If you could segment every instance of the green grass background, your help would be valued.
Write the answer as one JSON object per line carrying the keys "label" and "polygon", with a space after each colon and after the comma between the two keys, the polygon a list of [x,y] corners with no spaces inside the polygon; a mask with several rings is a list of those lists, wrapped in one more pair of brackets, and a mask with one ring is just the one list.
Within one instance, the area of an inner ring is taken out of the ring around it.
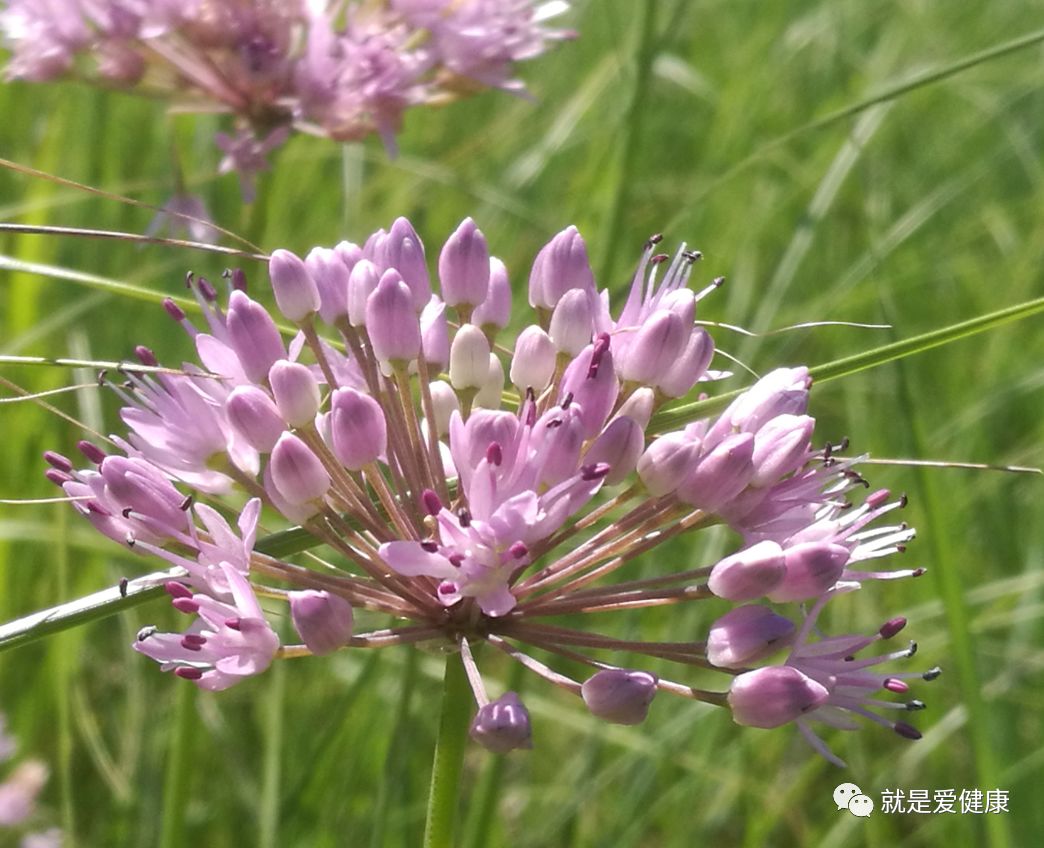
{"label": "green grass background", "polygon": [[[432,255],[463,215],[475,217],[516,281],[516,324],[527,321],[524,285],[533,254],[554,232],[574,222],[586,236],[602,286],[622,290],[645,237],[658,230],[705,252],[698,278],[726,275],[729,283],[701,306],[701,316],[761,331],[816,319],[893,323],[891,332],[825,327],[753,340],[718,330],[718,344],[759,372],[778,364],[819,363],[1040,296],[1044,250],[1044,48],[1021,49],[814,129],[803,127],[916,76],[1044,27],[1044,4],[1022,0],[803,0],[799,2],[590,0],[569,16],[582,37],[522,69],[536,102],[490,93],[436,112],[410,112],[395,161],[374,141],[347,150],[315,138],[294,138],[262,183],[262,204],[244,210],[233,176],[215,179],[214,120],[166,116],[161,104],[72,85],[0,87],[0,157],[159,204],[171,191],[171,148],[218,221],[270,250],[357,240],[401,214],[411,217]],[[871,630],[887,617],[906,614],[921,648],[911,667],[944,666],[942,679],[916,689],[930,709],[913,717],[926,737],[912,744],[875,727],[826,737],[851,768],[843,773],[814,756],[791,727],[769,732],[736,727],[726,712],[660,696],[642,727],[609,727],[588,716],[578,702],[487,657],[490,686],[520,686],[534,717],[535,751],[498,759],[474,747],[467,754],[462,846],[688,846],[1032,845],[1043,831],[1044,510],[1041,478],[985,472],[879,467],[871,481],[911,495],[907,517],[921,532],[903,562],[930,568],[922,580],[874,585],[831,605],[830,630]],[[25,753],[43,757],[53,769],[42,811],[81,846],[411,846],[420,843],[442,670],[439,658],[403,649],[287,663],[222,695],[197,694],[127,648],[141,624],[176,622],[163,601],[0,655],[0,702]],[[1038,319],[823,385],[812,392],[819,439],[850,436],[856,449],[877,455],[1042,465],[1044,336]],[[191,348],[157,305],[160,295],[181,292],[186,269],[215,277],[227,263],[211,255],[74,238],[0,235],[0,253],[141,285],[155,296],[144,300],[45,276],[0,271],[0,352],[123,358],[144,342],[173,365]],[[0,620],[9,619],[153,568],[98,537],[67,508],[23,506],[0,510]],[[0,169],[0,219],[143,232],[149,213]],[[80,431],[34,406],[0,405],[0,498],[50,496],[39,454],[49,447],[71,453]],[[1012,812],[1004,816],[875,814],[866,821],[836,811],[829,795],[841,780],[852,780],[879,801],[882,788],[1007,789]],[[599,621],[604,631],[656,639],[699,639],[722,607],[709,602]],[[668,545],[644,561],[648,572],[711,562],[726,540],[698,538]],[[89,389],[57,403],[105,431],[115,427],[113,398]],[[68,370],[3,368],[3,375],[34,391],[94,379]],[[252,281],[263,282],[262,266],[246,265]]]}

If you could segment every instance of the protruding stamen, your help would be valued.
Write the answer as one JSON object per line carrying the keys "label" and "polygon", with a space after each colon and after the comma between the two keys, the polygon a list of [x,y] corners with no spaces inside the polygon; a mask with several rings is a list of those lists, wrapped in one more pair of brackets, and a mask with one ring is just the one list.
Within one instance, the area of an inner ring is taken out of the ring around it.
{"label": "protruding stamen", "polygon": [[922,734],[914,727],[904,722],[896,722],[893,727],[893,730],[899,735],[907,739],[914,740],[918,740],[922,738]]}

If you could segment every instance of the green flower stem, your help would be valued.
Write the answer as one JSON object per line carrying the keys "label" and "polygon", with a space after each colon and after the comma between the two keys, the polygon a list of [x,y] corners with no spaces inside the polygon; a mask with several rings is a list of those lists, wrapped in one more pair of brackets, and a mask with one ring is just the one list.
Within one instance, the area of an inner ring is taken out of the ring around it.
{"label": "green flower stem", "polygon": [[455,833],[464,755],[467,742],[471,695],[463,664],[458,653],[447,656],[444,680],[442,710],[433,766],[423,848],[452,848],[455,843]]}

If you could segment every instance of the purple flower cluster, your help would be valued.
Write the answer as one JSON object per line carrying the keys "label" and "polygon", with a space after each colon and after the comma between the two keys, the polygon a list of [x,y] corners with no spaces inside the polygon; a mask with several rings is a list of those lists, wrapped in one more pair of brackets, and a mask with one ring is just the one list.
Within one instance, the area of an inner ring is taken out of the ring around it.
{"label": "purple flower cluster", "polygon": [[[26,826],[40,817],[37,807],[37,799],[49,776],[48,767],[38,759],[27,759],[17,764],[0,784],[0,830],[6,833],[5,845],[14,843],[11,832],[16,830],[24,832],[18,843],[21,848],[59,848],[63,841],[61,831],[55,827],[45,831],[25,832]],[[0,712],[0,765],[14,757],[18,743],[6,733],[6,717]]]}
{"label": "purple flower cluster", "polygon": [[[581,699],[593,715],[614,723],[638,724],[660,691],[728,707],[739,724],[770,728],[793,721],[828,758],[837,761],[809,728],[809,721],[850,729],[856,714],[916,739],[912,726],[880,717],[881,709],[919,710],[922,703],[879,700],[876,692],[906,693],[905,675],[871,670],[913,650],[859,659],[857,653],[896,634],[906,622],[892,619],[875,634],[812,638],[824,604],[873,580],[917,576],[922,570],[867,570],[864,562],[901,551],[914,534],[906,525],[879,521],[904,503],[881,490],[855,502],[866,483],[834,446],[814,447],[807,368],[780,368],[763,376],[719,414],[670,430],[657,424],[664,408],[724,375],[711,369],[715,344],[696,318],[697,303],[722,283],[719,278],[698,293],[688,286],[699,253],[658,254],[658,235],[647,242],[623,308],[613,313],[608,293],[597,289],[582,236],[570,226],[538,253],[529,276],[530,320],[511,345],[505,338],[513,301],[507,271],[472,220],[465,220],[440,248],[435,292],[423,243],[409,222],[401,218],[366,241],[313,249],[305,258],[277,249],[268,260],[277,316],[247,294],[244,274],[228,272],[226,301],[206,279],[188,279],[206,324],[198,327],[172,299],[165,309],[192,337],[200,363],[162,370],[149,348],[136,349],[143,365],[119,387],[128,434],[111,438],[113,452],[80,444],[92,467],[77,470],[67,458],[48,453],[49,476],[100,532],[141,552],[163,557],[176,569],[168,586],[175,608],[194,619],[182,634],[141,631],[134,648],[204,688],[221,689],[263,671],[277,658],[324,654],[344,648],[438,641],[460,652],[479,705],[471,735],[493,751],[530,746],[529,716],[516,694],[489,699],[471,648],[483,642]],[[697,601],[710,600],[713,620],[703,641],[644,643],[553,623],[556,618]],[[713,525],[728,525],[743,539],[742,547],[714,564],[625,577],[641,556],[669,539]],[[299,566],[259,552],[254,543],[263,509],[301,527],[326,554]],[[646,656],[719,672],[730,682],[721,691],[708,691],[588,656],[603,651]],[[287,604],[302,644],[282,645],[257,596]],[[521,648],[590,665],[594,673],[580,683]],[[381,613],[399,624],[356,633],[355,612]],[[239,515],[235,529],[208,501],[225,497]],[[398,3],[417,15],[437,4]],[[785,649],[789,656],[777,665],[762,663]],[[288,344],[277,320],[296,329]]]}
{"label": "purple flower cluster", "polygon": [[483,88],[525,91],[514,75],[514,65],[543,53],[550,41],[569,37],[571,33],[547,28],[544,21],[568,8],[568,3],[530,0],[392,0],[386,3],[322,0],[3,0],[0,4],[0,31],[12,53],[6,76],[39,82],[71,77],[170,98],[189,111],[221,111],[237,115],[237,134],[217,138],[225,157],[221,167],[244,175],[244,193],[249,200],[252,176],[267,167],[266,154],[283,142],[291,126],[339,140],[359,139],[377,131],[391,150],[406,108],[422,104],[441,104]]}

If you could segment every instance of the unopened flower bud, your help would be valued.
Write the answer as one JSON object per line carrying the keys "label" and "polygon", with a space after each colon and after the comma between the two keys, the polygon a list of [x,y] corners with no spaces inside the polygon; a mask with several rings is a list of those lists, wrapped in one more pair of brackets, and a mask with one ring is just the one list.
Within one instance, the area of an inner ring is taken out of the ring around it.
{"label": "unopened flower bud", "polygon": [[510,368],[510,377],[513,384],[522,392],[531,387],[536,393],[542,392],[550,382],[555,370],[555,348],[550,338],[542,328],[536,325],[529,325],[518,335]]}
{"label": "unopened flower bud", "polygon": [[531,306],[549,310],[554,308],[565,293],[572,289],[580,289],[586,292],[593,292],[596,288],[584,241],[575,226],[571,226],[554,237],[538,254],[532,267],[529,282],[529,302]]}
{"label": "unopened flower bud", "polygon": [[230,343],[238,358],[248,379],[258,384],[265,380],[272,365],[280,359],[285,358],[286,354],[278,328],[264,307],[252,300],[243,292],[236,290],[231,293],[226,321],[226,325]]}
{"label": "unopened flower bud", "polygon": [[308,426],[313,423],[320,404],[320,390],[317,380],[308,367],[300,363],[281,360],[273,365],[269,373],[269,380],[276,404],[283,418],[290,426],[295,428]]}
{"label": "unopened flower bud", "polygon": [[149,462],[131,457],[113,455],[105,458],[98,469],[112,495],[122,506],[153,519],[165,528],[182,531],[188,524],[187,514],[182,507],[186,499],[174,486],[168,478]]}
{"label": "unopened flower bud", "polygon": [[621,482],[634,471],[644,448],[644,431],[635,420],[627,416],[616,416],[597,437],[584,455],[584,463],[607,463],[611,469],[605,478],[606,485],[614,485]]}
{"label": "unopened flower bud", "polygon": [[302,440],[289,433],[284,433],[273,448],[269,467],[272,481],[281,496],[292,505],[301,505],[321,499],[330,487],[330,476],[318,458]]}
{"label": "unopened flower bud", "polygon": [[728,697],[734,720],[741,725],[763,728],[773,728],[783,725],[820,706],[829,698],[829,692],[824,686],[792,666],[769,666],[741,674],[733,680]]}
{"label": "unopened flower bud", "polygon": [[450,350],[449,374],[451,383],[455,389],[481,389],[489,375],[489,366],[490,346],[485,334],[475,325],[465,324],[455,334]]}
{"label": "unopened flower bud", "polygon": [[708,583],[709,588],[716,596],[733,601],[747,601],[763,597],[781,583],[786,573],[784,552],[780,545],[774,541],[764,540],[721,560],[712,568]]}
{"label": "unopened flower bud", "polygon": [[444,381],[438,380],[430,383],[429,390],[431,394],[436,433],[440,438],[449,433],[451,415],[455,412],[459,412],[459,401],[451,386]]}
{"label": "unopened flower bud", "polygon": [[339,251],[315,246],[305,257],[305,266],[316,284],[320,300],[319,313],[323,321],[332,326],[339,319],[348,316],[348,286],[351,269],[356,262],[346,263]]}
{"label": "unopened flower bud", "polygon": [[679,432],[671,432],[654,440],[640,457],[637,466],[637,471],[642,482],[652,495],[658,497],[675,491],[686,476],[692,473],[700,453],[700,442]]}
{"label": "unopened flower bud", "polygon": [[363,250],[356,244],[345,240],[338,243],[334,248],[335,253],[342,261],[349,270],[353,269],[356,263],[364,258]]}
{"label": "unopened flower bud", "polygon": [[280,411],[266,392],[255,386],[244,385],[236,387],[230,394],[225,405],[225,410],[230,423],[251,447],[262,453],[270,453],[281,435],[286,429],[286,423]]}
{"label": "unopened flower bud", "polygon": [[485,300],[488,290],[490,272],[489,251],[485,237],[471,218],[466,218],[446,242],[440,255],[438,266],[443,299],[450,306],[461,304],[477,306]]}
{"label": "unopened flower bud", "polygon": [[657,689],[657,677],[646,672],[621,669],[603,669],[585,681],[581,688],[583,700],[592,714],[609,722],[624,725],[635,725],[644,721]]}
{"label": "unopened flower bud", "polygon": [[482,746],[495,753],[503,753],[522,748],[528,749],[532,747],[530,718],[528,712],[516,693],[509,691],[496,700],[481,707],[472,722],[470,729],[471,738]]}
{"label": "unopened flower bud", "polygon": [[281,313],[291,321],[299,323],[318,310],[320,306],[320,297],[317,285],[304,263],[298,256],[284,249],[277,249],[272,254],[269,261],[269,272],[277,305]]}
{"label": "unopened flower bud", "polygon": [[617,416],[626,416],[632,418],[644,429],[649,425],[655,405],[655,393],[650,387],[640,387],[633,392],[624,402],[617,411]]}
{"label": "unopened flower bud", "polygon": [[709,366],[714,354],[714,343],[709,333],[701,327],[697,327],[692,330],[685,348],[677,359],[660,378],[656,386],[667,397],[676,398],[684,396],[693,388]]}
{"label": "unopened flower bud", "polygon": [[407,362],[416,358],[421,350],[421,339],[420,326],[410,289],[395,270],[389,270],[383,274],[377,287],[368,298],[366,308],[366,327],[375,355],[382,363],[392,361]]}
{"label": "unopened flower bud", "polygon": [[512,300],[512,294],[506,268],[501,260],[495,257],[490,257],[490,273],[486,297],[475,309],[471,321],[488,332],[492,329],[503,329],[509,323]]}
{"label": "unopened flower bud", "polygon": [[380,246],[380,258],[384,271],[395,269],[410,291],[415,312],[420,312],[430,299],[432,294],[423,244],[408,219],[400,217],[393,224]]}
{"label": "unopened flower bud", "polygon": [[807,409],[808,389],[811,383],[807,367],[776,369],[768,373],[736,399],[722,415],[707,434],[707,442],[714,444],[725,435],[738,431],[755,433],[768,421],[781,414],[803,415]]}
{"label": "unopened flower bud", "polygon": [[620,386],[614,365],[613,356],[607,345],[603,346],[597,343],[587,346],[565,369],[561,382],[561,396],[571,395],[574,402],[580,406],[585,437],[591,438],[601,431],[617,400]]}
{"label": "unopened flower bud", "polygon": [[787,644],[795,629],[793,622],[777,614],[768,607],[759,605],[747,605],[733,609],[714,622],[709,631],[706,649],[707,659],[713,665],[720,668],[741,668],[768,656]]}
{"label": "unopened flower bud", "polygon": [[759,487],[770,486],[784,476],[801,468],[805,463],[810,453],[810,441],[816,420],[808,416],[784,414],[771,419],[757,431],[752,459],[755,472],[750,484]]}
{"label": "unopened flower bud", "polygon": [[785,575],[778,585],[768,593],[769,600],[779,603],[808,600],[819,596],[832,587],[841,577],[850,556],[848,549],[840,545],[821,542],[809,542],[795,545],[785,550]]}
{"label": "unopened flower bud", "polygon": [[749,484],[754,472],[752,460],[754,437],[749,433],[739,433],[725,438],[712,450],[701,458],[693,471],[678,487],[677,494],[681,500],[707,512],[712,512],[724,506],[742,492]]}
{"label": "unopened flower bud", "polygon": [[438,370],[445,368],[449,361],[450,346],[448,324],[446,314],[446,305],[435,294],[422,311],[420,317],[423,356],[427,363],[434,366]]}
{"label": "unopened flower bud", "polygon": [[496,409],[500,407],[504,384],[504,371],[498,356],[494,353],[490,353],[488,359],[488,370],[486,379],[474,398],[474,406],[479,408]]}
{"label": "unopened flower bud", "polygon": [[587,291],[580,289],[571,289],[563,294],[557,302],[550,322],[549,335],[557,351],[568,356],[575,357],[590,343],[593,331],[593,313],[591,299]]}
{"label": "unopened flower bud", "polygon": [[621,378],[626,381],[647,384],[655,384],[668,373],[669,369],[675,365],[686,346],[692,325],[685,325],[679,316],[671,311],[660,309],[654,312],[642,325],[628,345],[619,367]]}
{"label": "unopened flower bud", "polygon": [[352,327],[361,327],[366,325],[366,305],[369,297],[376,288],[380,279],[380,274],[376,266],[370,261],[365,258],[356,263],[349,274],[348,283],[347,303],[349,322]]}
{"label": "unopened flower bud", "polygon": [[387,430],[384,414],[378,402],[369,395],[350,388],[341,388],[332,393],[331,400],[331,410],[327,419],[327,427],[331,442],[330,446],[336,458],[351,471],[359,470],[373,462],[386,451],[387,443]]}
{"label": "unopened flower bud", "polygon": [[323,655],[331,653],[348,644],[352,634],[353,622],[353,612],[349,603],[342,597],[324,591],[304,590],[288,592],[292,622],[296,630],[313,655]]}

